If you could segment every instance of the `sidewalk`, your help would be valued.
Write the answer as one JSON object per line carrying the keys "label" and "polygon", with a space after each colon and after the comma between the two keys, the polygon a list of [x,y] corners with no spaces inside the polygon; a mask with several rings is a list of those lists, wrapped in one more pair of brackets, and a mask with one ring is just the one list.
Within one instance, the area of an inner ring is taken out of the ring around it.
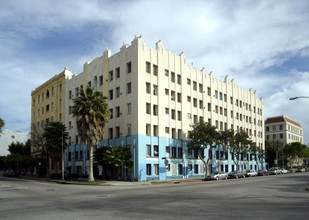
{"label": "sidewalk", "polygon": [[[73,181],[57,179],[51,179],[48,177],[44,177],[32,176],[24,175],[26,176],[21,175],[19,178],[31,180],[40,181],[52,182],[60,184],[73,184],[84,185],[88,185],[88,184],[83,184],[83,182],[87,183],[87,179],[85,178],[78,178],[78,181]],[[151,185],[151,182],[136,182],[126,181],[108,180],[98,180],[102,182],[102,184],[96,184],[99,186],[107,186],[132,185]]]}
{"label": "sidewalk", "polygon": [[[98,180],[103,182],[101,183],[103,184],[95,184],[93,185],[102,186],[115,186],[128,185],[126,186],[133,185],[149,185],[170,184],[179,184],[184,183],[199,182],[203,181],[200,179],[177,179],[173,180],[156,180],[150,181],[136,182],[128,181],[108,180]],[[24,176],[20,175],[19,178],[32,180],[41,181],[52,182],[60,184],[72,184],[85,185],[89,185],[87,184],[83,184],[83,182],[87,182],[87,178],[78,178],[78,181],[72,181],[57,179],[51,179],[48,177],[28,176],[29,175]]]}

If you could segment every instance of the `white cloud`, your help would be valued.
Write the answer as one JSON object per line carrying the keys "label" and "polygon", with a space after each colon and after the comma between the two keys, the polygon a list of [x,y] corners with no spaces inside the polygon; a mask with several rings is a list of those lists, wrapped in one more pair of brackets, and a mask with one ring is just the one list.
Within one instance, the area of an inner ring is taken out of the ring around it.
{"label": "white cloud", "polygon": [[[297,113],[309,108],[308,100],[297,100],[297,103],[302,103],[302,108],[292,109],[296,102],[287,101],[289,97],[299,95],[309,95],[308,86],[308,71],[299,72],[293,69],[286,69],[281,72],[276,72],[282,64],[297,54],[308,57],[309,39],[309,31],[307,27],[309,16],[306,10],[309,5],[307,1],[221,1],[193,1],[171,0],[143,1],[92,1],[88,0],[74,1],[39,1],[22,0],[5,2],[0,9],[0,26],[5,31],[0,34],[0,50],[6,52],[1,54],[0,69],[0,78],[10,72],[9,82],[21,88],[12,89],[1,81],[1,85],[13,92],[19,93],[9,100],[0,95],[0,102],[9,105],[18,102],[14,99],[30,100],[30,91],[55,74],[61,72],[65,65],[77,73],[82,71],[82,66],[86,59],[90,60],[101,55],[107,46],[114,53],[118,52],[123,42],[130,43],[136,35],[142,35],[147,44],[154,47],[156,42],[161,40],[167,49],[177,53],[184,52],[189,63],[200,69],[204,66],[208,72],[212,71],[218,77],[226,75],[234,79],[238,85],[255,90],[265,101],[265,115],[269,116],[285,114],[303,124],[307,123],[306,118]],[[54,31],[61,33],[65,31],[71,32],[75,30],[91,33],[94,37],[91,42],[84,42],[90,50],[67,58],[63,49],[53,60],[43,61],[41,57],[34,57],[30,60],[36,63],[28,63],[30,59],[17,56],[27,43],[26,39],[40,39]],[[30,119],[29,109],[27,112],[16,109],[18,115]],[[308,142],[309,138],[309,128],[304,131]]]}

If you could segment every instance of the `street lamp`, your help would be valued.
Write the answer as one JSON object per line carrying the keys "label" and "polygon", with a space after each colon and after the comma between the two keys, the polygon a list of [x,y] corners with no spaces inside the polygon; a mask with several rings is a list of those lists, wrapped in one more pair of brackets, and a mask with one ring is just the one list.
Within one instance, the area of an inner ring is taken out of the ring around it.
{"label": "street lamp", "polygon": [[295,100],[301,98],[309,98],[308,96],[297,96],[299,97],[295,96],[297,97],[292,97],[288,100]]}
{"label": "street lamp", "polygon": [[61,153],[62,167],[62,180],[64,180],[64,155],[63,153],[64,143],[63,139],[64,133],[63,129],[60,129],[56,127],[52,126],[47,126],[48,128],[52,128],[57,130],[60,131],[61,131],[62,135],[62,148]]}

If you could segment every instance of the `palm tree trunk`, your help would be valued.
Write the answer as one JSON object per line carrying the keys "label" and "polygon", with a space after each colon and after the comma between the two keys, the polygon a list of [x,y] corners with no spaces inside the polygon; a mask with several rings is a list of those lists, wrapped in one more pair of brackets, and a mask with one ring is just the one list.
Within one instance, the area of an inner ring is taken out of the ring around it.
{"label": "palm tree trunk", "polygon": [[89,169],[88,182],[94,182],[95,180],[94,181],[93,168],[93,148],[92,143],[89,143]]}

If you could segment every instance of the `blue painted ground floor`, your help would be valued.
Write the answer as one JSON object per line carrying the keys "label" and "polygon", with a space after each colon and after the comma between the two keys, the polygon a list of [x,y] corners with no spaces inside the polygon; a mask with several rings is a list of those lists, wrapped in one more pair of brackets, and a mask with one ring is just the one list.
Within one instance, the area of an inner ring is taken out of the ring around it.
{"label": "blue painted ground floor", "polygon": [[[133,178],[139,181],[159,180],[184,179],[204,177],[206,173],[217,172],[230,172],[236,170],[259,170],[266,169],[266,163],[261,163],[256,161],[253,155],[249,153],[243,156],[238,162],[238,168],[232,155],[222,147],[219,146],[213,150],[205,149],[203,157],[208,163],[207,167],[198,157],[198,153],[187,148],[187,140],[172,139],[164,137],[160,137],[141,135],[133,135],[131,136],[121,137],[116,139],[102,140],[98,147],[107,146],[121,146],[129,148],[132,155],[133,167],[129,169],[122,169],[121,171],[126,180]],[[89,160],[89,150],[86,144],[70,145],[66,150],[65,155],[65,166],[71,173],[88,174]],[[114,169],[109,169],[108,174],[113,177],[120,173]],[[99,173],[102,173],[103,168],[99,166]]]}

